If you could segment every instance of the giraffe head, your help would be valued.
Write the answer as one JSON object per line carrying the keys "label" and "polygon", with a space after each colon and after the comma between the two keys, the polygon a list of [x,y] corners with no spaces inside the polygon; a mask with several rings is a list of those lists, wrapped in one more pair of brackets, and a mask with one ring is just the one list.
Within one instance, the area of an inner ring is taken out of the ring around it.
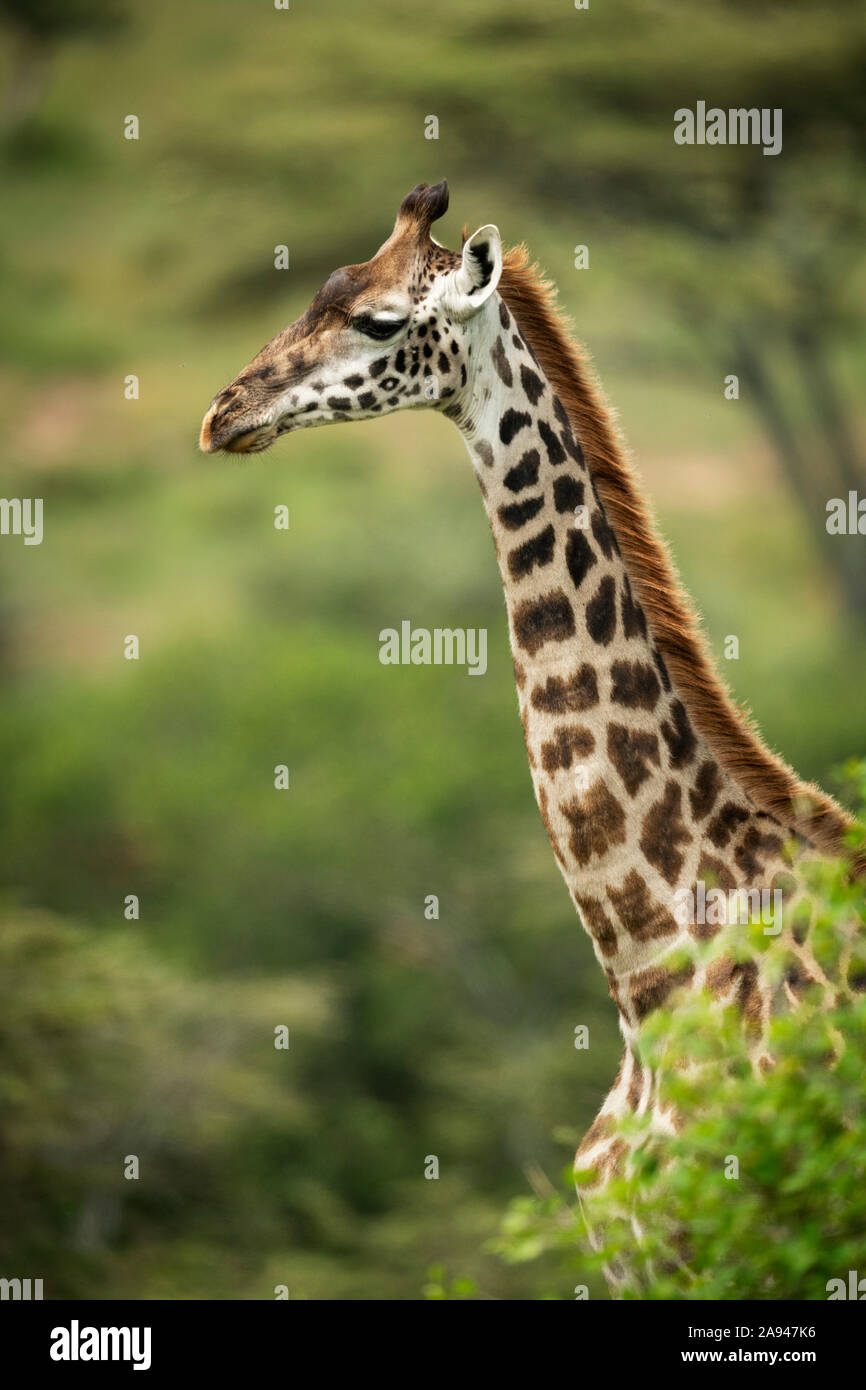
{"label": "giraffe head", "polygon": [[445,181],[433,186],[419,185],[402,201],[392,234],[370,261],[334,270],[302,317],[274,337],[212,401],[201,428],[200,447],[205,452],[263,452],[281,435],[305,426],[376,417],[401,408],[429,406],[458,410],[468,384],[474,320],[495,291],[502,268],[501,242],[496,227],[483,226],[466,241],[460,255],[432,240],[429,227],[449,206]]}

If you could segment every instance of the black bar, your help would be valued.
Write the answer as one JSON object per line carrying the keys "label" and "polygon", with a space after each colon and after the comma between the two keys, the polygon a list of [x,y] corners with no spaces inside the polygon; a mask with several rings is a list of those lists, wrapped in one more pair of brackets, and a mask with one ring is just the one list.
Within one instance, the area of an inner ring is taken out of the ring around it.
{"label": "black bar", "polygon": [[[256,1367],[282,1368],[287,1380],[315,1368],[325,1369],[343,1354],[361,1375],[372,1369],[399,1371],[398,1378],[417,1376],[428,1382],[437,1364],[453,1376],[456,1364],[449,1332],[489,1370],[503,1357],[527,1354],[538,1362],[532,1378],[539,1379],[555,1347],[557,1360],[566,1355],[576,1378],[602,1360],[619,1376],[629,1368],[660,1376],[677,1367],[696,1377],[708,1369],[808,1370],[820,1375],[844,1366],[856,1367],[863,1340],[863,1310],[837,1302],[688,1303],[575,1301],[562,1321],[532,1304],[500,1323],[494,1300],[450,1314],[428,1306],[411,1314],[406,1304],[384,1310],[374,1302],[320,1303],[277,1299],[273,1302],[45,1301],[0,1303],[0,1327],[4,1365],[17,1364],[19,1382],[30,1373],[50,1373],[52,1380],[100,1377],[100,1373],[162,1380],[166,1374],[193,1372],[202,1384]],[[53,1359],[52,1350],[69,1355],[79,1359]],[[84,1359],[94,1349],[107,1359]],[[115,1347],[127,1360],[109,1359]],[[119,1329],[115,1336],[100,1329]]]}

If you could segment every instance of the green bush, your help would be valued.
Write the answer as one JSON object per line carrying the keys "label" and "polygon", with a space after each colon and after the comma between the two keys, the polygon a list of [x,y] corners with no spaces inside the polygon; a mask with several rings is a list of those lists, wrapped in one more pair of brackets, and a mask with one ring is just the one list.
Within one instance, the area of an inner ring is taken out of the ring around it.
{"label": "green bush", "polygon": [[[764,1075],[753,1070],[737,1009],[713,1007],[707,995],[685,996],[673,1007],[653,1013],[642,1028],[638,1048],[642,1065],[661,1070],[661,1098],[688,1119],[676,1137],[653,1135],[646,1117],[620,1121],[616,1130],[634,1149],[627,1172],[589,1200],[599,1248],[587,1254],[580,1234],[584,1224],[574,1203],[554,1192],[513,1202],[496,1248],[511,1263],[555,1252],[568,1270],[586,1271],[608,1263],[629,1272],[623,1296],[656,1299],[826,1299],[829,1282],[863,1266],[866,1231],[866,1110],[862,1101],[866,1067],[866,942],[862,883],[850,879],[847,859],[813,861],[804,871],[813,909],[812,944],[816,959],[837,991],[835,1008],[824,1010],[818,986],[806,993],[797,1009],[773,1017],[767,1038],[774,1066]],[[767,951],[766,969],[781,979],[786,956],[755,924],[753,941]],[[696,955],[701,961],[731,954],[737,945],[726,931]],[[852,764],[848,770],[864,802],[866,764]],[[863,837],[859,826],[851,842]]]}

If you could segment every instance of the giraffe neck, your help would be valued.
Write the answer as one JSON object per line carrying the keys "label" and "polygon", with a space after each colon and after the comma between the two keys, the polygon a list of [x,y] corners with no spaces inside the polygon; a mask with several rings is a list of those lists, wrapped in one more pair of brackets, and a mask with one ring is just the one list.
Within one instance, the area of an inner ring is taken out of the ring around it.
{"label": "giraffe neck", "polygon": [[[778,822],[758,809],[697,733],[661,657],[566,412],[504,301],[497,298],[483,316],[473,347],[469,380],[461,405],[447,409],[464,435],[479,479],[494,538],[504,588],[520,706],[536,798],[562,873],[608,978],[627,1036],[676,982],[659,962],[687,931],[677,907],[699,881],[727,889],[750,887],[780,866],[783,832]],[[699,923],[689,929],[693,938],[702,936]]]}

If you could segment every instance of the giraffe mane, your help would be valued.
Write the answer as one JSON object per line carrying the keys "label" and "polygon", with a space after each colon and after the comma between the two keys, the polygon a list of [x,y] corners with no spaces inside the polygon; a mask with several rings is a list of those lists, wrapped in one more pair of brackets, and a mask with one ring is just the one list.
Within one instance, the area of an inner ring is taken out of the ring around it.
{"label": "giraffe mane", "polygon": [[[668,548],[639,487],[624,441],[586,352],[573,339],[571,327],[557,303],[556,288],[532,262],[525,245],[506,251],[499,290],[568,414],[618,542],[633,585],[644,608],[650,629],[692,720],[724,767],[758,806],[807,839],[817,849],[836,855],[848,853],[843,839],[854,823],[852,817],[816,785],[807,783],[765,745],[749,713],[736,705],[716,669],[695,611],[683,587]],[[855,857],[855,873],[866,874],[866,852]]]}

